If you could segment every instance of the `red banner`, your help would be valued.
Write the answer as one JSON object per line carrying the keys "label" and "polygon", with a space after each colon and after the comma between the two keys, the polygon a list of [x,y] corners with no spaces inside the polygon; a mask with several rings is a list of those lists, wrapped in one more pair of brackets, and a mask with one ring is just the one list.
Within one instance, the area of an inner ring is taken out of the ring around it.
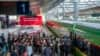
{"label": "red banner", "polygon": [[42,21],[42,16],[31,17],[27,16],[20,16],[19,25],[23,25],[21,26],[25,25],[23,26],[27,25],[31,26],[35,25],[42,26],[43,22]]}

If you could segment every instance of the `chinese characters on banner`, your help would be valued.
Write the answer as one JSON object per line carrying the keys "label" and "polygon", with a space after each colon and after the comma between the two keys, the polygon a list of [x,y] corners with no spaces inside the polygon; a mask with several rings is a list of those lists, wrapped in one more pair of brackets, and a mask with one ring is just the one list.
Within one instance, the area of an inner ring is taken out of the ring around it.
{"label": "chinese characters on banner", "polygon": [[23,26],[27,25],[32,26],[42,26],[43,22],[42,21],[42,16],[31,17],[25,16],[20,16],[19,25]]}

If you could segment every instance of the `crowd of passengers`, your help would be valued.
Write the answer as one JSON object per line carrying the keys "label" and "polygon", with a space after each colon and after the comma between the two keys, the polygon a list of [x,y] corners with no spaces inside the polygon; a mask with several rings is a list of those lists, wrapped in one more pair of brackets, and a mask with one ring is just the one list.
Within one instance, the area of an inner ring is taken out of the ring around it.
{"label": "crowd of passengers", "polygon": [[53,39],[49,37],[53,37],[51,36],[45,36],[45,34],[43,34],[43,37],[40,37],[40,35],[38,33],[34,35],[35,34],[26,34],[28,33],[19,34],[17,35],[8,33],[8,37],[6,38],[5,38],[3,33],[0,37],[0,56],[33,56],[37,54],[39,54],[41,56],[66,56],[71,55],[72,47],[71,49],[72,44],[71,43],[71,39],[69,37],[65,36],[61,37],[61,39]]}

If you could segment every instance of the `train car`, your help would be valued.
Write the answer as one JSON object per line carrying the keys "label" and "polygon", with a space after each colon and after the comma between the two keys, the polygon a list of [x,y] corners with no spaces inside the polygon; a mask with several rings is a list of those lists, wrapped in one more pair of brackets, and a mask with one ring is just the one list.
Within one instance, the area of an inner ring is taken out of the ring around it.
{"label": "train car", "polygon": [[[100,24],[99,23],[95,23],[83,22],[67,21],[66,21],[60,20],[62,21],[52,21],[55,22],[57,24],[61,25],[63,27],[67,29],[65,30],[69,30],[70,36],[73,40],[75,40],[74,44],[73,42],[74,46],[75,46],[81,50],[81,51],[89,56],[100,56],[100,26],[99,28]],[[50,26],[50,21],[48,25]],[[53,29],[55,29],[54,27]]]}

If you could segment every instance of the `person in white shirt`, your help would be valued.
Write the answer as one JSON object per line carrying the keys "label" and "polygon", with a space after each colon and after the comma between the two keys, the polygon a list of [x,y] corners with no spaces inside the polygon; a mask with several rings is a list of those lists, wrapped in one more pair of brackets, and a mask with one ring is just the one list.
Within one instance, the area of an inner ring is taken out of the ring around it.
{"label": "person in white shirt", "polygon": [[32,45],[29,43],[28,42],[27,48],[27,52],[28,56],[33,56],[33,52]]}

